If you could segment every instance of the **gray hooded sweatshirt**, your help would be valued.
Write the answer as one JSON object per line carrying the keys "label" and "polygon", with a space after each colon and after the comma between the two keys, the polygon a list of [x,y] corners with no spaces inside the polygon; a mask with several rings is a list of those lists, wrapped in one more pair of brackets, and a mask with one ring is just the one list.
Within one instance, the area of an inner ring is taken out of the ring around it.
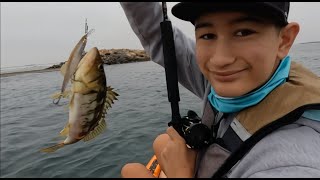
{"label": "gray hooded sweatshirt", "polygon": [[[257,143],[228,173],[226,177],[234,178],[238,177],[243,178],[254,178],[269,177],[273,178],[298,177],[320,177],[320,122],[319,111],[309,116],[302,116],[299,120],[294,123],[281,128],[268,135]],[[139,39],[146,52],[150,55],[151,60],[164,67],[163,53],[161,40],[160,23],[163,19],[161,5],[159,2],[121,2],[122,7],[129,22],[132,29]],[[179,83],[203,100],[203,106],[202,113],[204,113],[204,109],[207,102],[207,98],[211,85],[205,78],[200,71],[196,63],[195,56],[195,41],[186,36],[184,33],[173,25],[173,29],[177,62],[177,70]],[[221,138],[232,121],[227,118],[220,125],[217,136]],[[211,177],[212,173],[208,172],[197,177]],[[246,132],[241,132],[241,127],[238,131],[238,136],[246,136]],[[215,164],[215,156],[205,161]]]}

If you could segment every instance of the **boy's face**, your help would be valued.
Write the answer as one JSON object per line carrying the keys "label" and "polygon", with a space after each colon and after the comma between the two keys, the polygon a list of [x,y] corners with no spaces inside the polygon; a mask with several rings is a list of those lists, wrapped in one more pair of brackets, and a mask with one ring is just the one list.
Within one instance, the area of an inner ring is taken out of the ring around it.
{"label": "boy's face", "polygon": [[273,25],[258,18],[254,18],[243,13],[237,12],[217,12],[203,15],[195,21],[196,50],[197,62],[203,74],[207,78],[218,95],[228,97],[240,96],[245,94],[264,84],[270,78],[277,67],[280,61],[283,57],[279,57],[278,49],[281,42],[278,29]]}

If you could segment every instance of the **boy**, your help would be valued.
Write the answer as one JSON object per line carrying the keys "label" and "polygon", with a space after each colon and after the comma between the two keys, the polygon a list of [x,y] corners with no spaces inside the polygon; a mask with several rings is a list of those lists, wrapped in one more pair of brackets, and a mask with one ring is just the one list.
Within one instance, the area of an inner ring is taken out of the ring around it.
{"label": "boy", "polygon": [[[161,168],[167,177],[210,177],[218,172],[224,177],[320,177],[320,160],[319,156],[320,142],[320,117],[318,108],[320,103],[320,80],[316,75],[290,59],[288,53],[299,31],[299,24],[292,22],[288,24],[287,19],[289,11],[289,2],[218,3],[190,2],[176,4],[172,9],[172,13],[178,18],[191,22],[195,27],[195,42],[187,37],[177,28],[173,29],[174,33],[177,62],[178,79],[181,84],[203,100],[202,123],[211,128],[213,136],[216,141],[205,149],[195,150],[187,148],[184,140],[171,126],[167,130],[167,134],[160,135],[154,142],[154,150]],[[162,51],[160,24],[162,20],[162,12],[160,3],[128,3],[122,2],[121,4],[132,28],[140,40],[144,48],[154,62],[164,66]],[[274,129],[273,123],[278,125],[280,121],[290,122],[267,135],[254,146],[240,159],[228,168],[224,163],[229,162],[230,157],[242,150],[238,144],[244,144],[257,137],[256,134],[266,134],[265,128]],[[143,164],[136,164],[125,165],[122,170],[122,177],[153,177]],[[307,106],[313,107],[299,115],[297,121],[293,120],[297,111]]]}

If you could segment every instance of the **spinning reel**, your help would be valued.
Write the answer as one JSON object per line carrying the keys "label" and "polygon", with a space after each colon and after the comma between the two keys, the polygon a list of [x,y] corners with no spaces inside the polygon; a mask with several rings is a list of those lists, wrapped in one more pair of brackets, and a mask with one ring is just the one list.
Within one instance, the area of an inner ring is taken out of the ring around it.
{"label": "spinning reel", "polygon": [[189,110],[187,114],[188,115],[181,118],[181,119],[178,123],[170,122],[167,124],[170,126],[172,125],[185,140],[187,145],[191,147],[193,149],[201,149],[206,147],[213,143],[213,139],[212,132],[206,125],[201,123],[201,119],[194,111],[190,110]]}

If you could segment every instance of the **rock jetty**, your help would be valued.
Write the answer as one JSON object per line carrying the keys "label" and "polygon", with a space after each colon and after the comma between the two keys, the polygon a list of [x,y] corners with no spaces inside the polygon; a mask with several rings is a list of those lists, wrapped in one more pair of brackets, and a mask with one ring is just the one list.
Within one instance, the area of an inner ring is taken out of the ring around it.
{"label": "rock jetty", "polygon": [[[148,56],[144,50],[123,49],[100,49],[99,52],[104,64],[112,65],[113,64],[120,64],[136,62],[149,61],[150,59],[149,54]],[[54,69],[59,68],[66,62],[62,62],[60,63],[45,69]]]}

